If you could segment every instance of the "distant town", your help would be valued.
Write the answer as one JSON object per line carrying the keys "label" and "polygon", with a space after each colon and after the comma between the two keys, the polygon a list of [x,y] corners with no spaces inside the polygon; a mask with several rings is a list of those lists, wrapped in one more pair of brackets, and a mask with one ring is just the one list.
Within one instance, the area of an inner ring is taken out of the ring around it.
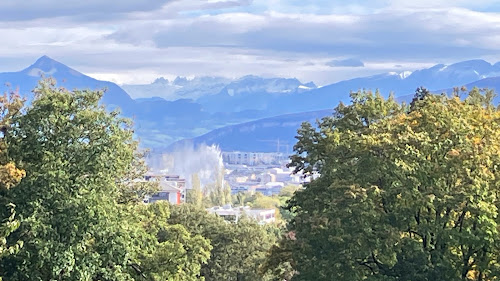
{"label": "distant town", "polygon": [[[256,152],[228,151],[219,153],[223,164],[223,177],[224,185],[229,186],[232,196],[241,193],[248,195],[259,193],[265,196],[271,196],[278,195],[285,186],[300,186],[311,181],[311,177],[306,177],[301,173],[294,174],[292,168],[288,168],[289,157],[286,153],[274,152],[268,153]],[[148,173],[144,178],[149,181],[154,180],[160,182],[160,190],[156,193],[145,198],[145,203],[153,203],[159,201],[166,201],[176,205],[181,204],[186,202],[187,194],[192,187],[186,180],[187,175],[183,176],[176,174],[169,173],[167,168],[153,172]],[[275,214],[275,209],[252,209],[248,206],[234,207],[228,203],[223,206],[213,206],[206,209],[211,213],[216,214],[230,220],[235,220],[244,213],[260,222],[274,222]],[[170,156],[166,154],[160,157],[167,160]],[[169,165],[175,165],[172,160]]]}

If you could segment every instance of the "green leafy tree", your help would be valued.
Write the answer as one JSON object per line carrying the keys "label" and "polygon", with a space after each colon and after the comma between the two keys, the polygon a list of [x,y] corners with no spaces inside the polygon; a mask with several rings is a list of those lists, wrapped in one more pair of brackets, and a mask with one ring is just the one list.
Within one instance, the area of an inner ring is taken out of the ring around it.
{"label": "green leafy tree", "polygon": [[248,280],[271,280],[269,276],[261,276],[259,268],[265,261],[266,254],[274,243],[276,235],[272,226],[261,226],[254,221],[245,217],[239,220],[238,223],[228,223],[216,215],[210,214],[204,209],[188,204],[172,207],[172,213],[169,219],[169,224],[180,224],[193,234],[198,234],[209,240],[212,247],[210,258],[206,264],[202,265],[201,274],[207,281],[224,280],[233,281]]}
{"label": "green leafy tree", "polygon": [[204,193],[206,196],[205,204],[204,205],[208,207],[213,206],[221,206],[232,203],[232,198],[230,186],[224,182],[224,168],[216,168],[216,180],[214,183],[208,184],[204,187]]}
{"label": "green leafy tree", "polygon": [[302,189],[303,188],[299,185],[287,185],[281,189],[279,193],[279,197],[288,198],[288,199],[292,197],[294,194],[296,192]]}
{"label": "green leafy tree", "polygon": [[187,195],[186,202],[200,207],[203,205],[203,194],[201,188],[201,183],[198,174],[197,175],[196,173],[192,175],[191,180],[192,187],[189,191],[188,189]]}
{"label": "green leafy tree", "polygon": [[83,280],[95,278],[105,279],[115,275],[116,280],[124,279],[128,268],[129,257],[125,226],[119,222],[115,204],[118,192],[118,180],[124,174],[131,163],[135,144],[132,140],[132,133],[126,120],[119,118],[117,112],[107,113],[103,107],[97,105],[103,93],[91,91],[68,91],[54,87],[54,82],[45,79],[35,90],[35,99],[25,113],[14,118],[6,137],[10,155],[26,172],[26,176],[21,183],[7,194],[7,198],[13,202],[21,218],[21,225],[13,234],[13,239],[22,239],[25,245],[16,257],[6,259],[1,265],[1,269],[10,280]]}
{"label": "green leafy tree", "polygon": [[170,217],[170,205],[166,202],[157,202],[157,203],[146,205],[140,205],[136,207],[136,213],[140,214],[137,218],[149,235],[147,239],[143,242],[139,256],[141,263],[136,265],[142,274],[152,280],[177,280],[181,281],[198,280],[204,280],[200,273],[202,265],[205,264],[210,256],[211,247],[210,242],[199,234],[192,234],[183,226],[179,224],[170,224],[167,222]]}
{"label": "green leafy tree", "polygon": [[429,90],[428,90],[424,87],[420,87],[416,89],[414,96],[411,102],[410,103],[410,110],[414,110],[418,102],[422,100],[430,94]]}
{"label": "green leafy tree", "polygon": [[229,184],[230,183],[225,182],[223,186],[223,192],[224,200],[225,204],[231,204],[232,202],[232,197],[231,188]]}
{"label": "green leafy tree", "polygon": [[367,92],[359,92],[352,95],[353,103],[349,106],[339,105],[332,117],[323,119],[317,129],[306,123],[300,130],[292,164],[296,170],[308,173],[318,171],[321,176],[292,198],[288,207],[296,214],[289,227],[289,235],[277,253],[291,253],[282,260],[292,263],[297,273],[292,280],[493,280],[500,275],[500,245],[498,209],[500,205],[499,189],[500,139],[500,114],[491,104],[493,93],[489,91],[483,92],[473,89],[464,100],[460,100],[457,93],[451,97],[427,94],[416,100],[410,112],[406,106],[397,104],[392,98],[385,100],[380,95]]}
{"label": "green leafy tree", "polygon": [[[35,98],[30,106],[21,114],[13,117],[10,125],[5,129],[5,140],[9,150],[9,158],[27,173],[24,179],[14,188],[4,190],[2,199],[15,204],[21,225],[7,237],[7,246],[22,240],[25,244],[16,255],[7,256],[0,260],[0,274],[8,280],[166,280],[198,280],[200,264],[208,257],[209,247],[208,242],[199,236],[193,236],[180,226],[167,226],[158,222],[145,225],[145,218],[162,211],[147,208],[138,203],[149,187],[136,185],[135,179],[140,178],[143,167],[132,133],[130,122],[120,117],[118,111],[108,112],[99,103],[103,93],[98,91],[80,90],[69,91],[55,87],[52,80],[43,80],[35,90]],[[12,166],[8,167],[17,174],[24,173]]]}
{"label": "green leafy tree", "polygon": [[233,202],[236,206],[240,206],[241,207],[245,206],[245,202],[247,195],[247,193],[245,192],[239,192],[233,196]]}
{"label": "green leafy tree", "polygon": [[204,205],[207,207],[216,206],[220,206],[224,205],[225,201],[223,200],[225,199],[223,195],[222,190],[216,183],[210,183],[204,186],[204,192],[205,196]]}
{"label": "green leafy tree", "polygon": [[123,204],[143,202],[144,198],[148,195],[152,195],[159,190],[159,182],[150,180],[150,181],[145,180],[144,175],[148,172],[148,168],[145,162],[147,151],[143,150],[142,151],[136,150],[134,152],[132,161],[128,166],[123,176],[118,180],[118,186],[119,196],[117,202]]}
{"label": "green leafy tree", "polygon": [[[20,223],[16,218],[15,205],[8,201],[5,195],[12,188],[18,184],[25,175],[25,171],[17,168],[15,164],[9,156],[8,148],[5,140],[6,134],[12,124],[12,119],[19,114],[24,104],[24,102],[15,91],[10,93],[5,93],[0,96],[0,129],[1,133],[0,138],[0,204],[6,208],[0,211],[0,260],[6,257],[17,253],[23,245],[23,241],[19,240],[12,240],[8,242],[7,240],[12,232],[18,229]],[[2,274],[0,274],[0,280],[2,280]]]}

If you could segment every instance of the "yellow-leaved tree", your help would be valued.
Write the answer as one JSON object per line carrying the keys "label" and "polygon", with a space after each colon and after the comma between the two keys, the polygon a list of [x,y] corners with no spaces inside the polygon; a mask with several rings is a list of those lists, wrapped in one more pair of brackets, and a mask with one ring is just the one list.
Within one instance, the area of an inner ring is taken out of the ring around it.
{"label": "yellow-leaved tree", "polygon": [[492,105],[494,94],[490,91],[473,90],[467,93],[457,91],[452,95],[435,95],[420,90],[410,107],[398,103],[392,98],[386,99],[370,92],[352,93],[352,105],[339,105],[332,117],[323,119],[316,128],[309,124],[303,125],[299,132],[292,163],[296,171],[319,172],[320,176],[291,198],[289,208],[295,215],[289,226],[287,238],[274,250],[275,256],[292,265],[296,273],[291,280],[444,280],[495,280],[500,274],[500,129],[500,111]]}
{"label": "yellow-leaved tree", "polygon": [[[5,135],[11,125],[11,121],[13,117],[19,114],[24,102],[14,91],[10,93],[5,93],[0,96],[0,183],[0,212],[1,216],[0,231],[0,259],[4,257],[15,253],[21,248],[23,244],[20,240],[10,243],[7,242],[7,237],[15,230],[19,227],[19,221],[15,219],[15,205],[8,201],[5,197],[5,192],[17,185],[25,175],[24,170],[18,169],[9,157],[8,148],[5,141]],[[0,275],[0,280],[2,279]]]}

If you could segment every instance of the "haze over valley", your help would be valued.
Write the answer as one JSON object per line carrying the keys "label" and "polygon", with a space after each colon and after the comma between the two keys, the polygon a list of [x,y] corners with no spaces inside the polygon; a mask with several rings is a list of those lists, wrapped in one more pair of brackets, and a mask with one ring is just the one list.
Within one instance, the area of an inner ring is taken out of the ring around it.
{"label": "haze over valley", "polygon": [[136,136],[140,139],[142,147],[154,149],[156,151],[166,151],[178,145],[193,144],[219,145],[222,150],[276,152],[276,146],[263,140],[281,140],[283,144],[288,144],[290,153],[296,131],[302,122],[312,122],[330,114],[338,102],[350,103],[349,92],[364,89],[378,91],[386,98],[391,92],[398,100],[410,102],[416,88],[424,85],[435,92],[450,92],[452,87],[460,86],[496,89],[500,86],[500,63],[492,64],[483,60],[471,60],[445,65],[441,64],[413,71],[392,72],[356,78],[318,87],[313,81],[305,83],[293,78],[264,78],[257,76],[246,76],[236,79],[206,76],[190,78],[178,77],[172,81],[160,77],[150,84],[130,85],[118,85],[112,82],[95,79],[47,56],[42,56],[31,65],[20,71],[0,73],[0,81],[4,86],[4,91],[11,89],[18,89],[20,93],[29,97],[32,90],[42,77],[52,77],[57,81],[57,85],[69,89],[107,89],[102,102],[110,109],[119,108],[124,116],[131,117],[135,123]]}

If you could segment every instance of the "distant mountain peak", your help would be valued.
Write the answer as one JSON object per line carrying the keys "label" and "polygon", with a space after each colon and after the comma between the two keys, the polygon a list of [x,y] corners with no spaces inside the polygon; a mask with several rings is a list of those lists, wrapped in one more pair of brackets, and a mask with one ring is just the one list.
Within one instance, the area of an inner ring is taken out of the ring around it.
{"label": "distant mountain peak", "polygon": [[57,65],[61,65],[63,64],[51,58],[46,55],[43,55],[43,56],[37,59],[34,64],[29,67],[30,68],[36,67],[39,68],[43,69],[47,67],[52,67]]}
{"label": "distant mountain peak", "polygon": [[152,84],[169,84],[169,80],[163,77],[160,77],[156,79],[155,80]]}
{"label": "distant mountain peak", "polygon": [[185,86],[188,82],[188,81],[187,77],[184,77],[178,76],[174,79],[173,84],[176,85],[181,86]]}
{"label": "distant mountain peak", "polygon": [[318,88],[318,86],[312,81],[309,82],[303,85],[309,88]]}
{"label": "distant mountain peak", "polygon": [[55,60],[46,55],[44,55],[40,57],[37,61],[44,60],[55,61]]}
{"label": "distant mountain peak", "polygon": [[55,60],[46,55],[39,58],[30,66],[22,71],[26,74],[33,77],[49,76],[53,76],[56,72],[63,73],[67,73],[73,76],[82,76],[83,74]]}

